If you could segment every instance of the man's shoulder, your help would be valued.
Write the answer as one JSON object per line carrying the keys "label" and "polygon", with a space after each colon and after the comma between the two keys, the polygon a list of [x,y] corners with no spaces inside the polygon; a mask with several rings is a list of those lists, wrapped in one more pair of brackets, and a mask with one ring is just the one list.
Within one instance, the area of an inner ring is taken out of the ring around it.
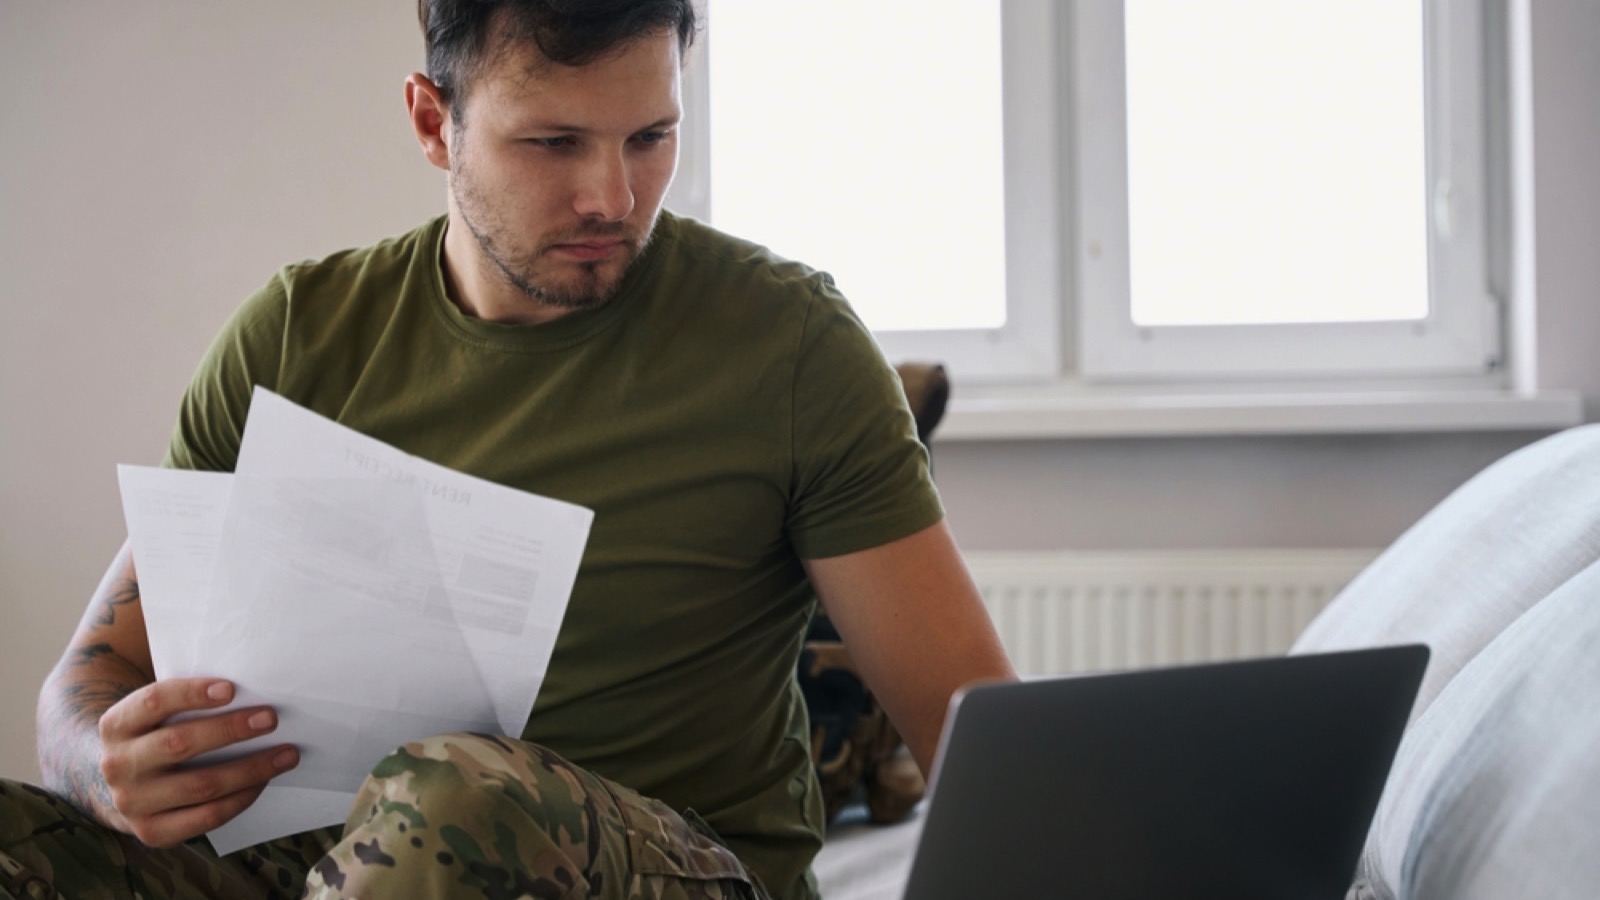
{"label": "man's shoulder", "polygon": [[391,293],[410,276],[427,275],[429,270],[436,270],[438,247],[444,228],[445,216],[438,216],[405,233],[392,236],[366,246],[342,249],[320,258],[303,260],[283,266],[278,273],[278,280],[291,301],[298,299],[348,299],[358,287],[376,288],[385,293]]}
{"label": "man's shoulder", "polygon": [[663,230],[673,246],[673,265],[685,277],[697,280],[713,280],[762,288],[776,295],[791,294],[796,297],[833,296],[837,292],[831,275],[802,262],[788,258],[760,243],[725,232],[690,217],[663,212]]}
{"label": "man's shoulder", "polygon": [[443,218],[431,220],[404,234],[387,238],[367,246],[340,250],[323,257],[291,263],[280,267],[266,285],[236,310],[230,326],[234,333],[257,334],[257,343],[265,341],[280,355],[308,347],[356,349],[370,346],[403,307],[426,307],[430,294],[443,289],[437,254],[437,242],[443,228]]}

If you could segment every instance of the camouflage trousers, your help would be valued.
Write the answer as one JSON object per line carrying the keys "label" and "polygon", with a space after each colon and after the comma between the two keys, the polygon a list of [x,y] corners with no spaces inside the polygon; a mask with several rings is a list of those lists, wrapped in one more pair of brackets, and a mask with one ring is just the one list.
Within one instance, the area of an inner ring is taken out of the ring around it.
{"label": "camouflage trousers", "polygon": [[335,826],[269,842],[218,858],[204,839],[160,851],[93,822],[63,800],[35,787],[0,780],[0,900],[61,897],[70,900],[153,900],[424,897],[519,898],[643,898],[647,900],[768,900],[765,890],[692,811],[680,812],[573,765],[539,746],[503,738],[458,733],[408,744],[383,759],[364,783],[342,832]]}

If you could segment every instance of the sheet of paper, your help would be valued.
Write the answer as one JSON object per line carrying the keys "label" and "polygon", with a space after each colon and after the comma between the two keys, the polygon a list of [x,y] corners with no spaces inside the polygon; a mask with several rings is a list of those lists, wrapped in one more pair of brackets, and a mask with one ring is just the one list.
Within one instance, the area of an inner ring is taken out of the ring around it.
{"label": "sheet of paper", "polygon": [[330,791],[270,784],[246,812],[206,835],[217,855],[225,855],[250,846],[279,837],[331,825],[343,825],[356,797],[355,791]]}
{"label": "sheet of paper", "polygon": [[126,522],[142,596],[141,601],[155,674],[158,679],[195,671],[195,657],[206,600],[214,576],[225,511],[232,482],[232,474],[190,471],[122,465],[117,468]]}
{"label": "sheet of paper", "polygon": [[[219,853],[280,835],[342,820],[365,773],[394,747],[417,738],[465,729],[519,735],[544,678],[593,516],[587,509],[513,490],[427,462],[338,425],[259,388],[252,403],[236,471],[227,486],[209,581],[198,558],[168,579],[192,599],[197,580],[208,584],[198,605],[181,598],[169,618],[186,618],[195,634],[170,641],[194,647],[187,668],[175,663],[171,674],[225,677],[238,685],[237,705],[269,704],[278,710],[281,725],[271,735],[230,748],[227,757],[284,742],[300,747],[301,765],[276,779],[267,795],[211,838]],[[161,518],[146,508],[128,521],[146,531]],[[135,538],[135,564],[145,574]]]}
{"label": "sheet of paper", "polygon": [[[122,465],[118,470],[123,506],[143,596],[141,601],[156,678],[195,673],[206,596],[214,576],[225,510],[232,482],[231,473],[215,473]],[[225,854],[271,838],[344,821],[355,797],[355,790],[333,791],[268,785],[246,816],[238,817],[207,835],[218,854]]]}

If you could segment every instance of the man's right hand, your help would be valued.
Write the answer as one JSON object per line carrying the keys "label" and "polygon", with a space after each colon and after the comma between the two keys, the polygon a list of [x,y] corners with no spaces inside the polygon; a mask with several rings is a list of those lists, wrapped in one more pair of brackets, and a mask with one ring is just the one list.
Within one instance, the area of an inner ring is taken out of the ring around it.
{"label": "man's right hand", "polygon": [[235,695],[231,683],[206,677],[162,680],[144,685],[110,707],[98,721],[101,743],[100,768],[117,821],[108,822],[153,847],[174,846],[228,822],[254,802],[270,779],[296,766],[299,752],[291,745],[273,747],[222,763],[190,765],[194,757],[272,732],[278,724],[274,710],[262,706],[172,722],[173,715],[216,709],[226,705]]}
{"label": "man's right hand", "polygon": [[[234,685],[214,678],[155,679],[131,547],[124,543],[98,586],[64,654],[41,688],[38,711],[39,763],[46,787],[104,825],[129,833],[151,846],[172,846],[206,832],[235,817],[255,800],[269,779],[299,764],[298,752],[291,746],[277,746],[223,762],[194,764],[196,756],[272,732],[278,724],[273,710],[259,707],[216,713],[234,699]],[[175,722],[172,717],[185,713],[194,717]]]}

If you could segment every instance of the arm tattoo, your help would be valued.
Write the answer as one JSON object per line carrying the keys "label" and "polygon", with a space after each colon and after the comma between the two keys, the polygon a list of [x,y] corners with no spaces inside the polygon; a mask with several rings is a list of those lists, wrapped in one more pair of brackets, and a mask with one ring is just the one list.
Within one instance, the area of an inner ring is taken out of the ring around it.
{"label": "arm tattoo", "polygon": [[[45,684],[38,724],[38,753],[46,785],[92,818],[111,824],[109,817],[116,816],[111,793],[100,770],[101,749],[98,723],[107,710],[149,681],[149,677],[118,654],[112,642],[100,641],[71,647]],[[119,609],[140,601],[138,582],[124,577],[96,598],[88,619],[90,641],[102,636],[97,632],[115,625]]]}
{"label": "arm tattoo", "polygon": [[96,627],[108,627],[114,624],[118,607],[125,606],[140,600],[139,584],[134,579],[124,579],[109,591],[97,612],[94,623]]}
{"label": "arm tattoo", "polygon": [[98,727],[98,721],[105,711],[137,689],[137,685],[111,679],[92,679],[64,685],[61,691],[62,709],[66,716],[85,726]]}
{"label": "arm tattoo", "polygon": [[[100,752],[98,722],[105,711],[140,687],[138,682],[101,673],[102,677],[91,676],[65,683],[56,680],[55,701],[48,710],[42,710],[39,725],[39,755],[47,786],[92,818],[104,820],[104,812],[114,809],[110,791],[99,768]],[[77,653],[84,654],[97,648],[85,648]],[[88,657],[103,655],[107,650]]]}
{"label": "arm tattoo", "polygon": [[113,809],[111,794],[99,768],[100,751],[98,731],[99,719],[107,709],[140,687],[137,682],[111,677],[89,677],[68,683],[57,683],[55,696],[57,701],[41,712],[39,727],[39,755],[47,786],[92,818],[104,820],[105,812]]}
{"label": "arm tattoo", "polygon": [[96,659],[102,656],[115,653],[113,649],[109,643],[100,643],[72,650],[69,656],[70,666],[77,667],[92,665]]}
{"label": "arm tattoo", "polygon": [[102,810],[108,811],[114,808],[110,790],[99,768],[98,748],[90,734],[80,733],[75,736],[63,736],[55,752],[61,753],[62,765],[54,784],[48,784],[74,806],[92,818],[103,819]]}

